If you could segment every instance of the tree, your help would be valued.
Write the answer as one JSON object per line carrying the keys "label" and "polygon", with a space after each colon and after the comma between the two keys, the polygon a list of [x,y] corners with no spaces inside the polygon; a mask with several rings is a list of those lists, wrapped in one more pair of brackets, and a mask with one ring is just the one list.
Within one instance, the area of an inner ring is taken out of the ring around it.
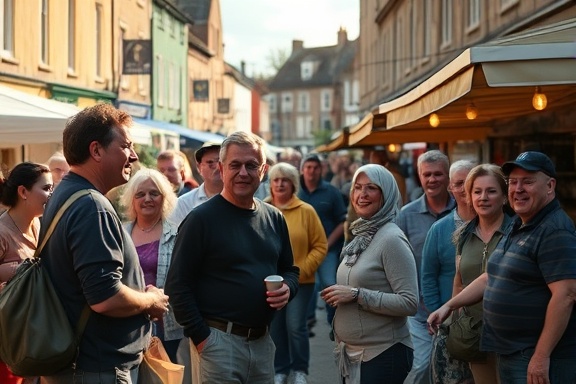
{"label": "tree", "polygon": [[289,58],[290,54],[288,50],[283,48],[274,48],[276,49],[271,49],[266,57],[267,62],[269,67],[273,69],[277,73],[280,69],[286,62]]}

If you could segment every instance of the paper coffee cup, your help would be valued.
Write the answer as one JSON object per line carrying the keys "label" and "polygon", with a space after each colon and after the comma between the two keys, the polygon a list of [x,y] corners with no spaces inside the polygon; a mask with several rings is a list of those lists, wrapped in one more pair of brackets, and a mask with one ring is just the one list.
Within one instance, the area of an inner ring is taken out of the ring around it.
{"label": "paper coffee cup", "polygon": [[283,277],[278,275],[270,275],[264,279],[265,285],[266,283],[266,288],[268,291],[272,291],[277,290],[282,287],[283,283]]}

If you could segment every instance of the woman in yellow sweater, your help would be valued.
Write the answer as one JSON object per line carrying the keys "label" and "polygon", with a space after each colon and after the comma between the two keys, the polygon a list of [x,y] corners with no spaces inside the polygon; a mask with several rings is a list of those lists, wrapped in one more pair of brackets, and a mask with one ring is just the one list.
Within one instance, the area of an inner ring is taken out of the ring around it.
{"label": "woman in yellow sweater", "polygon": [[284,215],[287,223],[295,264],[300,268],[299,287],[298,293],[290,303],[276,314],[271,325],[271,335],[276,345],[275,366],[275,384],[285,384],[292,370],[294,383],[299,384],[305,384],[309,363],[309,342],[306,315],[308,305],[314,290],[314,278],[316,270],[326,256],[327,250],[327,241],[323,227],[317,214],[312,206],[300,200],[296,195],[299,188],[299,173],[295,167],[287,163],[278,163],[269,170],[270,190],[270,196],[265,201],[280,209]]}

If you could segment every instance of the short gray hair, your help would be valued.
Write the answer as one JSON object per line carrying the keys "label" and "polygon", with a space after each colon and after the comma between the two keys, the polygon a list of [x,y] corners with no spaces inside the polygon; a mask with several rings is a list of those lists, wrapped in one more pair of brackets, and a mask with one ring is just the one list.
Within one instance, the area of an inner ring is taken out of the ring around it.
{"label": "short gray hair", "polygon": [[469,171],[473,169],[477,164],[474,162],[470,160],[458,160],[451,164],[449,171],[449,178],[452,179],[453,175],[457,172],[463,170]]}
{"label": "short gray hair", "polygon": [[420,172],[421,164],[424,163],[434,163],[441,162],[444,166],[446,171],[450,170],[449,169],[449,159],[445,154],[438,150],[431,150],[422,154],[418,157],[417,164],[418,169]]}
{"label": "short gray hair", "polygon": [[289,179],[292,184],[294,189],[293,193],[295,194],[298,193],[300,187],[299,174],[297,168],[290,164],[285,162],[280,162],[271,167],[268,173],[268,177],[270,181],[270,195],[273,195],[272,190],[272,181],[277,178],[281,177],[285,177]]}
{"label": "short gray hair", "polygon": [[260,155],[261,164],[266,164],[265,141],[261,138],[255,134],[242,131],[237,131],[226,137],[222,143],[219,155],[221,163],[226,160],[227,150],[230,145],[249,146],[257,150]]}

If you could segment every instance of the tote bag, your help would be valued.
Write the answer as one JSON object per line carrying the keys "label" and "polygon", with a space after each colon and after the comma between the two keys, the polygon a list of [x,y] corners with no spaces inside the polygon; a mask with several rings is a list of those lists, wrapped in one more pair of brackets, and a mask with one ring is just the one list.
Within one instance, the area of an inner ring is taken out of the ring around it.
{"label": "tote bag", "polygon": [[152,337],[148,350],[145,353],[139,369],[138,384],[182,384],[184,375],[184,366],[177,364],[171,362],[160,339],[157,337]]}

